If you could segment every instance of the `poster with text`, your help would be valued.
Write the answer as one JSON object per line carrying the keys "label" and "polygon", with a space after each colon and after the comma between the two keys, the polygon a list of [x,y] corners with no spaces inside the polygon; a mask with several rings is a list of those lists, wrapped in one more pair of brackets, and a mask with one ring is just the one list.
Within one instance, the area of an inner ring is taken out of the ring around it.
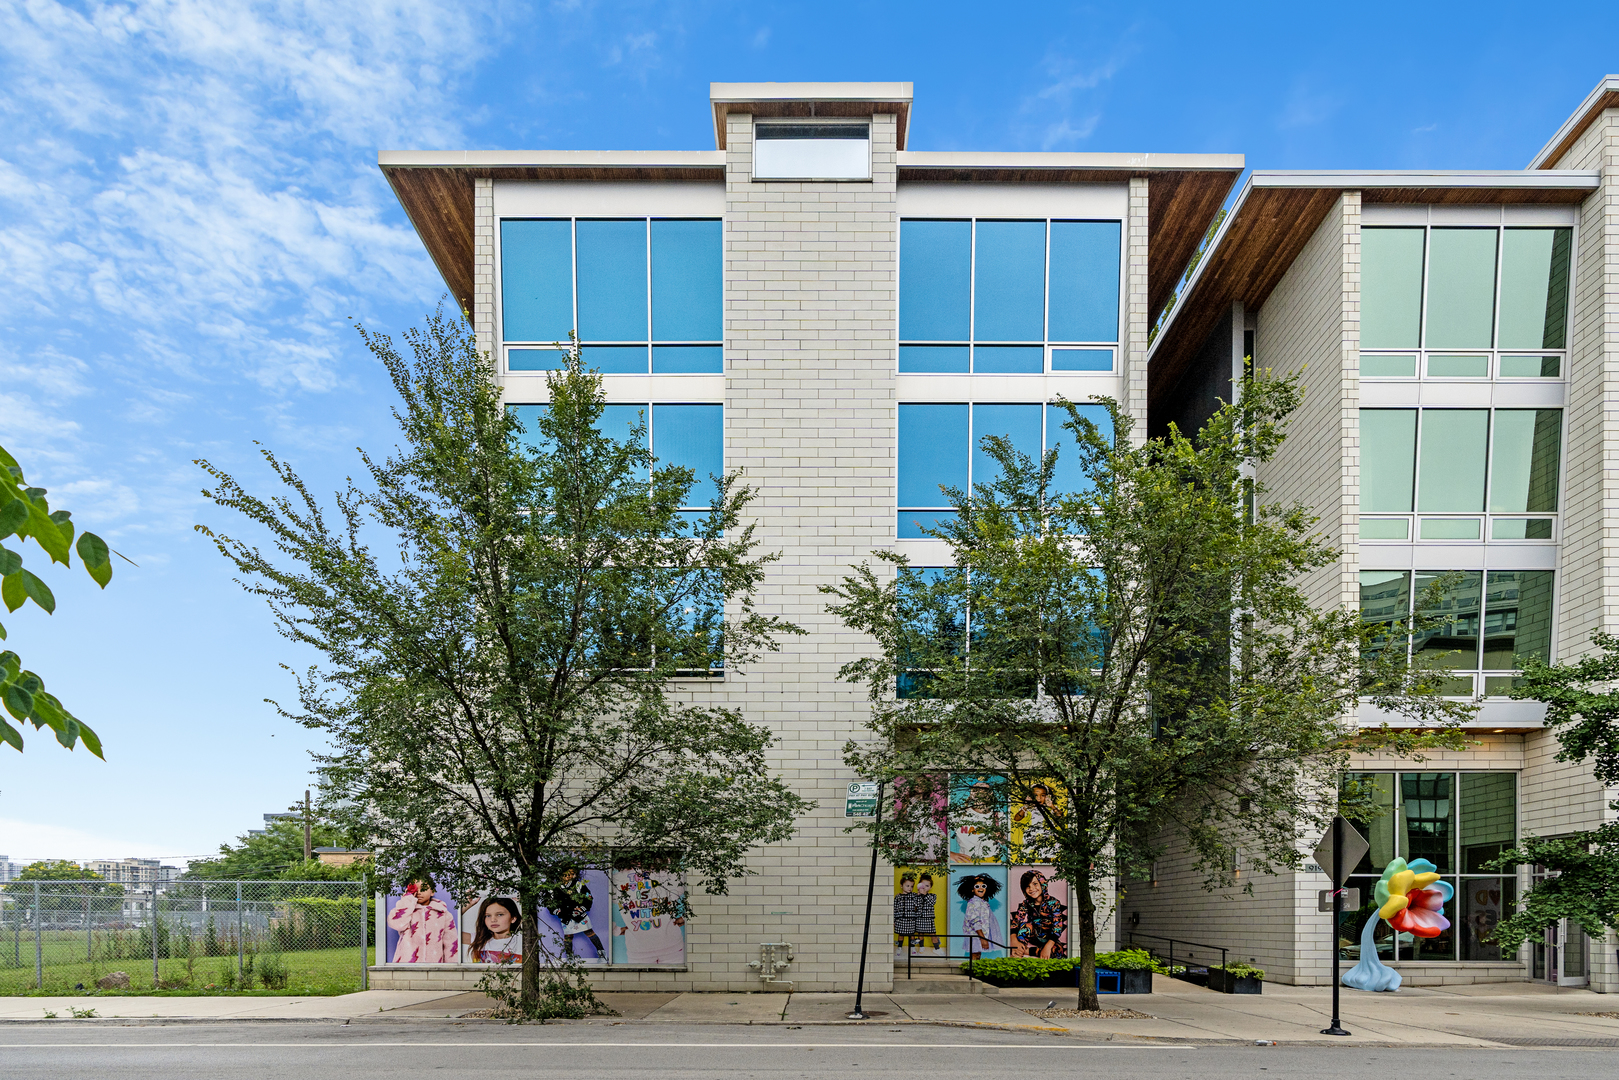
{"label": "poster with text", "polygon": [[407,884],[402,893],[390,894],[386,900],[386,939],[384,945],[385,962],[419,964],[459,963],[462,959],[455,906],[448,894],[426,881],[414,881]]}
{"label": "poster with text", "polygon": [[496,892],[476,894],[461,906],[461,953],[466,963],[522,964],[525,940],[533,941],[533,933],[523,925],[520,902],[516,894]]}
{"label": "poster with text", "polygon": [[612,925],[612,888],[607,872],[595,869],[568,868],[563,871],[558,885],[542,893],[539,916],[541,941],[547,948],[546,957],[570,957],[588,964],[604,964],[608,962],[606,938]]}
{"label": "poster with text", "polygon": [[614,869],[611,876],[612,912],[612,957],[615,964],[644,965],[682,965],[685,961],[686,888],[683,879],[675,870]]}
{"label": "poster with text", "polygon": [[1061,787],[1054,780],[1030,784],[1026,797],[1010,799],[1010,825],[1009,834],[1012,862],[1031,864],[1045,863],[1057,857],[1056,836],[1052,826],[1053,819],[1060,822],[1066,810],[1066,797]]}
{"label": "poster with text", "polygon": [[943,957],[949,952],[945,935],[948,928],[946,909],[948,901],[941,886],[946,885],[946,875],[935,867],[898,867],[894,872],[893,914],[897,961],[904,962],[908,952],[912,958]]}
{"label": "poster with text", "polygon": [[1004,777],[975,774],[957,774],[952,776],[949,799],[949,860],[953,863],[1004,863],[1006,859],[1004,821],[1002,817],[1004,804]]}
{"label": "poster with text", "polygon": [[1049,959],[1068,958],[1069,901],[1070,893],[1066,882],[1055,879],[1055,867],[1048,865],[1015,865],[1009,870],[1008,881],[1010,895],[1007,900],[1009,914],[1007,943],[1013,956]]}
{"label": "poster with text", "polygon": [[1007,871],[1004,866],[982,865],[955,865],[949,869],[949,929],[953,952],[960,956],[970,952],[976,957],[993,958],[1006,956],[1006,893]]}

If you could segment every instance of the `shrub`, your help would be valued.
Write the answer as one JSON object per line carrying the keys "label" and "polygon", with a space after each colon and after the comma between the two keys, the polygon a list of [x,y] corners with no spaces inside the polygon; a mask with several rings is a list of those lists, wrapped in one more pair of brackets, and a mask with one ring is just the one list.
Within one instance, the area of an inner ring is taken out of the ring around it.
{"label": "shrub", "polygon": [[283,957],[277,953],[268,953],[259,958],[258,975],[265,989],[285,989],[290,980],[290,971]]}
{"label": "shrub", "polygon": [[[1248,978],[1263,980],[1265,976],[1264,970],[1247,964],[1237,963],[1227,963],[1223,969],[1227,975],[1235,979]],[[1217,964],[1210,970],[1221,970]]]}
{"label": "shrub", "polygon": [[[1042,981],[1051,976],[1072,972],[1080,964],[1077,958],[1052,959],[1030,958],[994,958],[973,961],[972,973],[989,981],[1007,984],[1031,984]],[[1169,969],[1158,963],[1145,949],[1127,949],[1096,954],[1096,968],[1100,970],[1125,971],[1130,970],[1148,970],[1167,975]],[[960,968],[963,973],[968,972],[968,965],[964,962]]]}

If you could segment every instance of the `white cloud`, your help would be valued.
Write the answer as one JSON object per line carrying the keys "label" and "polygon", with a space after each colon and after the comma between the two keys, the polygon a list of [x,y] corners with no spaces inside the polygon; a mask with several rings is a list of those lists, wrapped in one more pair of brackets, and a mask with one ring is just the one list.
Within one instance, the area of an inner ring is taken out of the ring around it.
{"label": "white cloud", "polygon": [[1314,126],[1330,118],[1341,103],[1341,96],[1335,93],[1315,91],[1306,80],[1300,79],[1292,84],[1284,101],[1282,110],[1276,122],[1279,129],[1288,130]]}

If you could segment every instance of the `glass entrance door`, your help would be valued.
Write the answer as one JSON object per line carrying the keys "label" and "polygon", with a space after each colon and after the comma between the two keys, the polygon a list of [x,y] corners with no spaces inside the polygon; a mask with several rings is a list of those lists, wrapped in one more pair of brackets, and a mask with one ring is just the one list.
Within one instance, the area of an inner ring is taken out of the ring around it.
{"label": "glass entrance door", "polygon": [[1589,950],[1588,938],[1578,923],[1563,919],[1556,925],[1545,930],[1542,939],[1533,944],[1532,974],[1534,979],[1569,987],[1583,987],[1589,984],[1587,965]]}

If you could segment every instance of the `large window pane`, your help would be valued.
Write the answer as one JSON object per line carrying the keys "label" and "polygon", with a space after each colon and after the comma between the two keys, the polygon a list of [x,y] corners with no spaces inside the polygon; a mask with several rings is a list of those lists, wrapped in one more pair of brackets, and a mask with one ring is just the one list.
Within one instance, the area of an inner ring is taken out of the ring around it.
{"label": "large window pane", "polygon": [[[1461,670],[1477,670],[1479,663],[1479,641],[1482,574],[1475,571],[1460,572],[1420,571],[1415,574],[1415,601],[1422,614],[1440,619],[1438,625],[1417,631],[1413,650],[1436,657],[1437,667]],[[1437,582],[1443,583],[1444,591],[1436,606],[1424,604],[1425,591]]]}
{"label": "large window pane", "polygon": [[1009,437],[1014,449],[1038,463],[1042,448],[1041,406],[1037,404],[975,404],[972,409],[973,434],[972,481],[974,486],[993,484],[1002,476],[1001,465],[985,450],[984,439],[993,436]]}
{"label": "large window pane", "polygon": [[1490,508],[1492,512],[1504,513],[1557,511],[1562,410],[1544,410],[1496,410],[1494,420]]}
{"label": "large window pane", "polygon": [[899,351],[899,373],[955,373],[966,374],[969,370],[969,348],[965,345],[949,346],[900,346]]}
{"label": "large window pane", "polygon": [[1504,955],[1495,937],[1496,928],[1500,921],[1511,915],[1514,905],[1516,881],[1511,878],[1462,878],[1458,891],[1457,903],[1460,913],[1459,929],[1462,961],[1495,961],[1516,959],[1516,952]]}
{"label": "large window pane", "polygon": [[1364,228],[1361,233],[1362,272],[1361,277],[1361,345],[1365,348],[1411,348],[1420,345],[1424,228]]}
{"label": "large window pane", "polygon": [[572,222],[565,220],[505,220],[501,221],[502,333],[506,341],[567,342],[569,331],[574,328]]}
{"label": "large window pane", "polygon": [[[1064,426],[1071,421],[1067,410],[1054,405],[1047,405],[1046,411],[1045,449],[1058,448],[1058,457],[1051,484],[1050,494],[1054,496],[1087,492],[1093,488],[1092,479],[1083,471],[1079,445],[1073,432]],[[1084,404],[1075,406],[1081,417],[1090,421],[1104,438],[1111,437],[1111,417],[1105,406],[1096,404]]]}
{"label": "large window pane", "polygon": [[654,374],[693,373],[706,373],[719,374],[723,372],[722,346],[684,345],[658,345],[652,347],[652,370]]}
{"label": "large window pane", "polygon": [[[1449,926],[1434,937],[1425,938],[1405,933],[1400,934],[1400,958],[1416,961],[1452,961],[1456,959],[1457,918],[1456,913],[1456,897],[1453,892],[1452,899],[1442,906],[1442,913]],[[1447,878],[1454,891],[1459,883],[1456,878]]]}
{"label": "large window pane", "polygon": [[1487,576],[1485,606],[1485,629],[1483,665],[1486,669],[1513,669],[1519,667],[1516,656],[1534,655],[1545,661],[1550,661],[1552,603],[1553,605],[1553,571],[1490,571]]}
{"label": "large window pane", "polygon": [[1512,846],[1516,839],[1516,772],[1488,772],[1462,773],[1460,777],[1461,869],[1463,873],[1486,873],[1484,864]]}
{"label": "large window pane", "polygon": [[587,345],[580,348],[581,365],[585,368],[607,374],[646,374],[648,370],[648,351],[646,346],[605,346]]}
{"label": "large window pane", "polygon": [[692,469],[694,480],[684,505],[689,508],[708,507],[718,495],[718,487],[710,477],[723,474],[723,427],[722,406],[718,404],[655,404],[653,408],[651,431],[652,449],[660,466],[680,466]]}
{"label": "large window pane", "polygon": [[1361,512],[1366,513],[1406,513],[1412,510],[1416,440],[1417,410],[1362,409],[1360,413],[1361,429]]}
{"label": "large window pane", "polygon": [[1502,256],[1499,343],[1500,348],[1563,348],[1566,343],[1566,326],[1568,311],[1568,283],[1572,230],[1566,228],[1552,229],[1508,228],[1504,233]]}
{"label": "large window pane", "polygon": [[974,283],[974,339],[978,341],[1043,341],[1044,333],[1045,221],[978,221]]}
{"label": "large window pane", "polygon": [[1401,855],[1408,863],[1417,859],[1427,859],[1442,873],[1454,873],[1453,847],[1455,842],[1455,826],[1454,773],[1402,773],[1399,817],[1401,834]]}
{"label": "large window pane", "polygon": [[979,346],[973,348],[974,359],[973,369],[976,374],[1037,374],[1044,371],[1045,362],[1044,349],[1040,346]]}
{"label": "large window pane", "polygon": [[902,340],[939,341],[967,341],[969,332],[971,264],[971,223],[967,221],[903,221],[900,228],[899,305],[899,335]]}
{"label": "large window pane", "polygon": [[1051,222],[1051,243],[1048,335],[1051,340],[1111,342],[1118,339],[1118,321],[1121,223],[1117,222]]}
{"label": "large window pane", "polygon": [[969,410],[966,404],[899,404],[898,409],[897,485],[899,507],[939,507],[948,505],[940,486],[966,490],[968,486]]}
{"label": "large window pane", "polygon": [[646,222],[639,220],[581,220],[577,222],[576,255],[577,263],[579,336],[585,341],[647,341],[647,259]]}
{"label": "large window pane", "polygon": [[1406,571],[1361,571],[1359,577],[1361,618],[1363,622],[1383,624],[1386,629],[1380,640],[1387,641],[1390,635],[1403,642],[1403,635],[1411,609],[1410,574]]}
{"label": "large window pane", "polygon": [[1430,348],[1488,348],[1492,345],[1497,229],[1432,229],[1428,274],[1426,346]]}
{"label": "large window pane", "polygon": [[1479,512],[1484,509],[1488,416],[1488,410],[1423,410],[1419,467],[1418,510],[1424,512]]}
{"label": "large window pane", "polygon": [[548,450],[548,444],[541,437],[537,421],[549,406],[542,404],[511,404],[506,406],[508,414],[515,418],[521,429],[518,439],[519,443],[532,452],[538,453]]}
{"label": "large window pane", "polygon": [[[1395,857],[1394,835],[1395,827],[1394,808],[1395,774],[1391,772],[1357,772],[1348,774],[1347,779],[1355,782],[1365,789],[1371,803],[1369,812],[1350,815],[1350,819],[1370,844],[1368,852],[1355,867],[1351,868],[1350,873],[1380,875],[1384,867]],[[1329,874],[1332,867],[1323,867]]]}
{"label": "large window pane", "polygon": [[722,339],[722,223],[717,220],[655,220],[650,223],[652,331],[654,339],[664,341],[716,341]]}

